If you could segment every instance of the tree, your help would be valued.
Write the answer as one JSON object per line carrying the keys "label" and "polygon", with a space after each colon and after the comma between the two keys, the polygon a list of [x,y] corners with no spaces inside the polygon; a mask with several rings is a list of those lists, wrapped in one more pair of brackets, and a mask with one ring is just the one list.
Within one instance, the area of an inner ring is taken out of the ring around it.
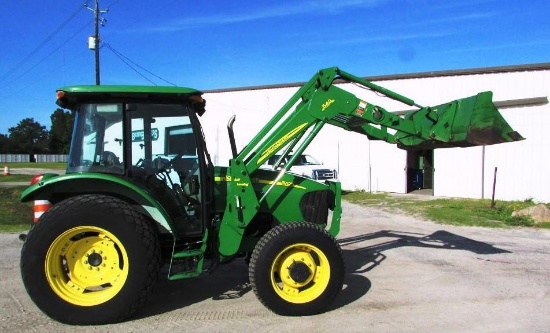
{"label": "tree", "polygon": [[5,154],[10,152],[11,147],[9,139],[5,134],[0,134],[0,154]]}
{"label": "tree", "polygon": [[48,142],[48,132],[45,126],[41,125],[32,118],[25,118],[19,122],[17,126],[8,129],[9,135],[9,139],[11,146],[11,152],[14,153],[32,154],[39,153],[43,153],[47,152]]}
{"label": "tree", "polygon": [[49,135],[49,148],[51,153],[58,154],[68,154],[71,140],[72,129],[73,125],[74,114],[59,108],[54,111],[50,118],[51,118],[51,127]]}

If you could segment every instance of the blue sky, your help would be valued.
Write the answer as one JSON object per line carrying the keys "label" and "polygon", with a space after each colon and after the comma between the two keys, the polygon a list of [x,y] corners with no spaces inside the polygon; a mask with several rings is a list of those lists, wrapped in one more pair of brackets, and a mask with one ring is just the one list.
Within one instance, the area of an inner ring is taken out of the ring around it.
{"label": "blue sky", "polygon": [[[161,0],[152,1],[120,0],[100,0],[100,9],[110,9],[102,17],[108,21],[101,28],[101,84],[173,85],[186,86],[203,90],[307,81],[317,69],[336,66],[359,76],[366,76],[550,62],[550,2],[543,0],[345,0],[213,1]],[[55,89],[64,85],[95,84],[94,53],[88,49],[87,40],[93,33],[93,12],[85,8],[83,0],[60,0],[41,2],[33,0],[3,0],[0,15],[0,48],[2,52],[0,64],[0,133],[5,134],[23,118],[32,118],[49,128],[50,116],[55,109]],[[88,0],[88,5],[93,8],[94,0]]]}

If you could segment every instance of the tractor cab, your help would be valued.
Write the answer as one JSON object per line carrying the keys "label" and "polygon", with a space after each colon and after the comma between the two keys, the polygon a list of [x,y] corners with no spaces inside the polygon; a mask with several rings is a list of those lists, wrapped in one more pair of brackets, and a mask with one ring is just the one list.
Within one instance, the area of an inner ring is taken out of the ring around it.
{"label": "tractor cab", "polygon": [[201,235],[205,229],[201,217],[205,215],[204,197],[209,191],[204,189],[208,182],[203,170],[210,170],[201,128],[197,115],[203,115],[205,103],[200,92],[192,89],[171,87],[93,86],[78,86],[59,89],[57,104],[75,111],[75,120],[66,174],[105,174],[117,176],[143,189],[159,202],[169,215],[174,224],[176,233],[182,236]]}

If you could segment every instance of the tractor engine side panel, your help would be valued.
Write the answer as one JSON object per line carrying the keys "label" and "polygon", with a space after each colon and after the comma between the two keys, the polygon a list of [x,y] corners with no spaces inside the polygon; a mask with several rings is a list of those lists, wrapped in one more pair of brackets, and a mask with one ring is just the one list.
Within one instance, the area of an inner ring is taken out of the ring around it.
{"label": "tractor engine side panel", "polygon": [[[282,223],[301,221],[306,221],[324,225],[327,224],[328,210],[334,208],[334,201],[335,195],[328,185],[311,179],[287,173],[277,183],[273,189],[260,205],[259,213],[271,215],[275,223]],[[233,181],[227,175],[227,168],[217,167],[215,173],[215,211],[221,213],[225,210],[226,200],[230,200],[227,196],[227,186],[228,182]],[[251,178],[252,185],[259,198],[272,185],[279,172],[260,169],[255,171]]]}

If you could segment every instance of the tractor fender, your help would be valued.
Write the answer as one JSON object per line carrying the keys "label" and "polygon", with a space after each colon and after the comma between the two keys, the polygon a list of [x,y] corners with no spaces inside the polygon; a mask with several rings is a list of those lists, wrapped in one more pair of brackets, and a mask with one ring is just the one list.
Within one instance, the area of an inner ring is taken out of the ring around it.
{"label": "tractor fender", "polygon": [[171,220],[165,209],[148,193],[141,187],[120,177],[105,174],[93,173],[89,173],[81,174],[75,173],[46,178],[24,190],[21,196],[21,202],[26,202],[34,200],[47,200],[54,204],[67,198],[83,194],[95,194],[99,193],[119,198],[133,204],[139,205],[147,215],[168,231],[173,234],[173,228],[171,224]]}

